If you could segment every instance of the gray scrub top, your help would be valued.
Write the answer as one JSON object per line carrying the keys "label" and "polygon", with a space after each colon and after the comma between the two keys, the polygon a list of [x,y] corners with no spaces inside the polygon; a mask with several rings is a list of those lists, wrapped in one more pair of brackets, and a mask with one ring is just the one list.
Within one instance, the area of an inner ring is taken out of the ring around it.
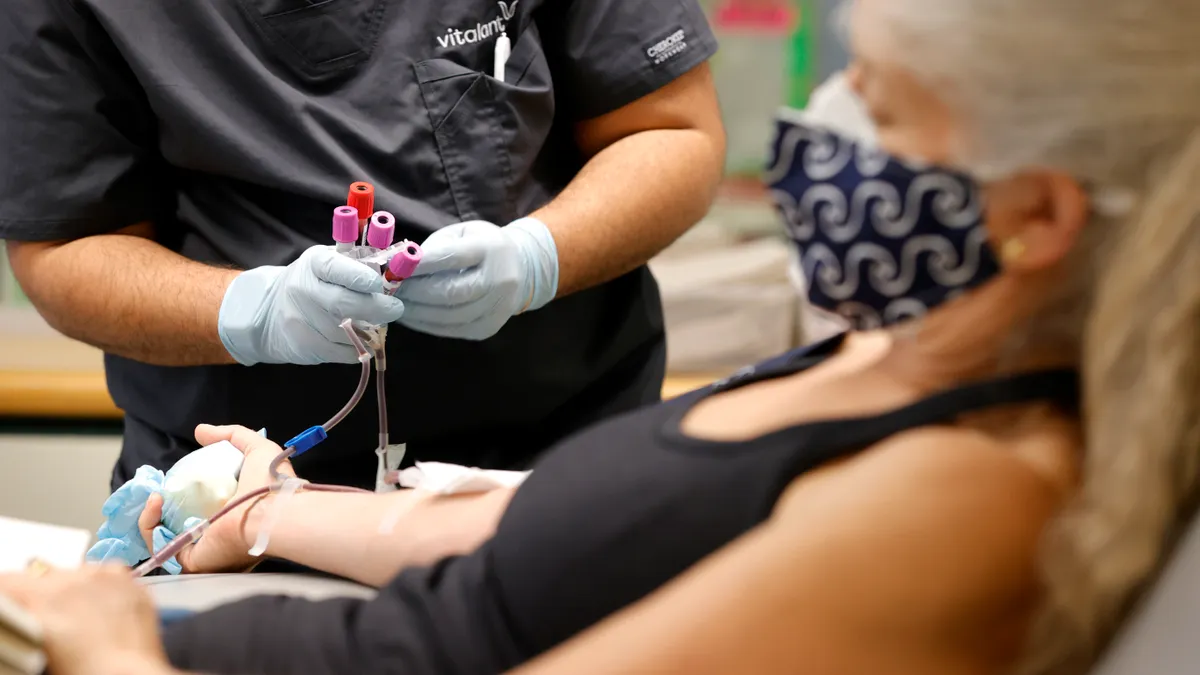
{"label": "gray scrub top", "polygon": [[[397,216],[397,236],[421,241],[437,228],[472,218],[503,224],[545,205],[577,174],[584,162],[571,136],[574,122],[606,113],[653,92],[712,56],[716,41],[694,0],[6,0],[0,4],[0,134],[0,238],[27,241],[73,239],[152,220],[161,244],[193,260],[242,268],[290,263],[309,245],[330,243],[330,217],[352,181],[367,180],[376,186],[376,206]],[[665,352],[659,295],[651,275],[643,269],[514,319],[495,337],[482,343],[441,339],[393,327],[389,337],[389,413],[394,442],[408,441],[408,458],[501,467],[522,466],[552,442],[588,423],[658,398]],[[125,481],[141,463],[165,467],[195,447],[191,431],[200,422],[264,427],[279,442],[332,416],[354,390],[357,365],[161,368],[110,355],[105,357],[109,389],[126,416],[125,444],[113,484]],[[298,459],[298,471],[311,480],[371,486],[374,478],[375,404],[370,395],[325,444]],[[494,46],[501,27],[513,43],[503,83],[492,77]]]}

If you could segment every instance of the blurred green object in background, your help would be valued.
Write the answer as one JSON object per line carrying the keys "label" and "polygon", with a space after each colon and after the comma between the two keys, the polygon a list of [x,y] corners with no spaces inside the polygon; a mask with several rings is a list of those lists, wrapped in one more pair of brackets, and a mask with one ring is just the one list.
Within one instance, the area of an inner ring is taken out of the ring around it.
{"label": "blurred green object in background", "polygon": [[816,29],[822,13],[817,11],[814,0],[796,0],[799,20],[795,21],[789,46],[789,60],[787,105],[794,108],[804,108],[807,104],[808,98],[816,83],[820,31]]}
{"label": "blurred green object in background", "polygon": [[727,175],[733,180],[758,179],[766,161],[773,128],[771,121],[780,107],[804,108],[813,88],[828,75],[844,66],[845,55],[833,33],[832,16],[839,0],[708,0],[703,3],[720,45],[720,50],[711,62],[728,136]]}
{"label": "blurred green object in background", "polygon": [[14,285],[14,280],[9,269],[4,241],[0,241],[0,307],[7,306],[9,303],[10,288]]}
{"label": "blurred green object in background", "polygon": [[[796,32],[806,16],[799,6],[804,0],[720,0],[708,8],[709,17],[720,46],[712,62],[715,83],[719,94],[727,135],[726,174],[733,179],[757,178],[762,173],[772,132],[771,118],[777,109],[787,103],[796,61],[793,55]],[[803,68],[812,60],[806,58]],[[806,73],[803,80],[812,80]]]}

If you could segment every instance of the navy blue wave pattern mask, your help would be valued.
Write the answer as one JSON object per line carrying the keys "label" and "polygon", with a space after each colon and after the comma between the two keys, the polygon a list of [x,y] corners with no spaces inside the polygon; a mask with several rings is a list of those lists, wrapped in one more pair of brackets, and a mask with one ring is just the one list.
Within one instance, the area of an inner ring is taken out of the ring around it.
{"label": "navy blue wave pattern mask", "polygon": [[1000,270],[983,224],[981,190],[971,178],[953,171],[903,161],[812,124],[781,118],[778,123],[765,182],[798,250],[811,304],[844,316],[858,330],[874,329],[914,318],[993,277]]}

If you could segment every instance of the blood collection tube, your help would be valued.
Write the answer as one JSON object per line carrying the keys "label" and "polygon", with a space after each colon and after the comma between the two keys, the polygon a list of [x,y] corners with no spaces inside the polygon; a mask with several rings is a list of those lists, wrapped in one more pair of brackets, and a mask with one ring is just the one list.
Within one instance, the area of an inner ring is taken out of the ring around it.
{"label": "blood collection tube", "polygon": [[334,211],[332,225],[332,237],[336,244],[336,252],[344,254],[352,251],[359,238],[358,213],[356,209],[350,206],[339,206]]}
{"label": "blood collection tube", "polygon": [[367,237],[368,243],[371,247],[381,250],[388,248],[393,243],[395,228],[395,220],[391,213],[384,211],[379,211],[372,216],[369,227]]}
{"label": "blood collection tube", "polygon": [[362,182],[354,182],[350,187],[348,195],[347,204],[357,210],[360,236],[365,237],[370,218],[374,210],[374,188],[370,183]]}
{"label": "blood collection tube", "polygon": [[418,244],[411,242],[404,242],[405,244],[389,261],[384,271],[384,276],[386,281],[397,284],[412,276],[422,258],[422,251]]}

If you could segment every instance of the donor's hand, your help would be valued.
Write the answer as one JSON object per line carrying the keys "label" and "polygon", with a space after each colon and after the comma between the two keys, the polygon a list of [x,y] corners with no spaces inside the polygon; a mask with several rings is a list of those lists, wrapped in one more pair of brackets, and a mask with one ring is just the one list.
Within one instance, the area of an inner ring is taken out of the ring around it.
{"label": "donor's hand", "polygon": [[[268,496],[264,495],[249,500],[213,523],[197,543],[182,550],[176,557],[184,573],[213,573],[246,571],[262,560],[248,554],[254,542],[249,539],[246,523],[251,509],[264,507],[259,504]],[[194,436],[201,447],[227,440],[245,454],[237,491],[232,499],[236,500],[249,493],[273,484],[268,465],[283,449],[254,431],[240,426],[221,426],[199,425]],[[137,524],[150,550],[154,550],[153,533],[162,518],[162,498],[158,495],[152,495]],[[289,461],[279,465],[279,472],[286,476],[295,476]]]}

